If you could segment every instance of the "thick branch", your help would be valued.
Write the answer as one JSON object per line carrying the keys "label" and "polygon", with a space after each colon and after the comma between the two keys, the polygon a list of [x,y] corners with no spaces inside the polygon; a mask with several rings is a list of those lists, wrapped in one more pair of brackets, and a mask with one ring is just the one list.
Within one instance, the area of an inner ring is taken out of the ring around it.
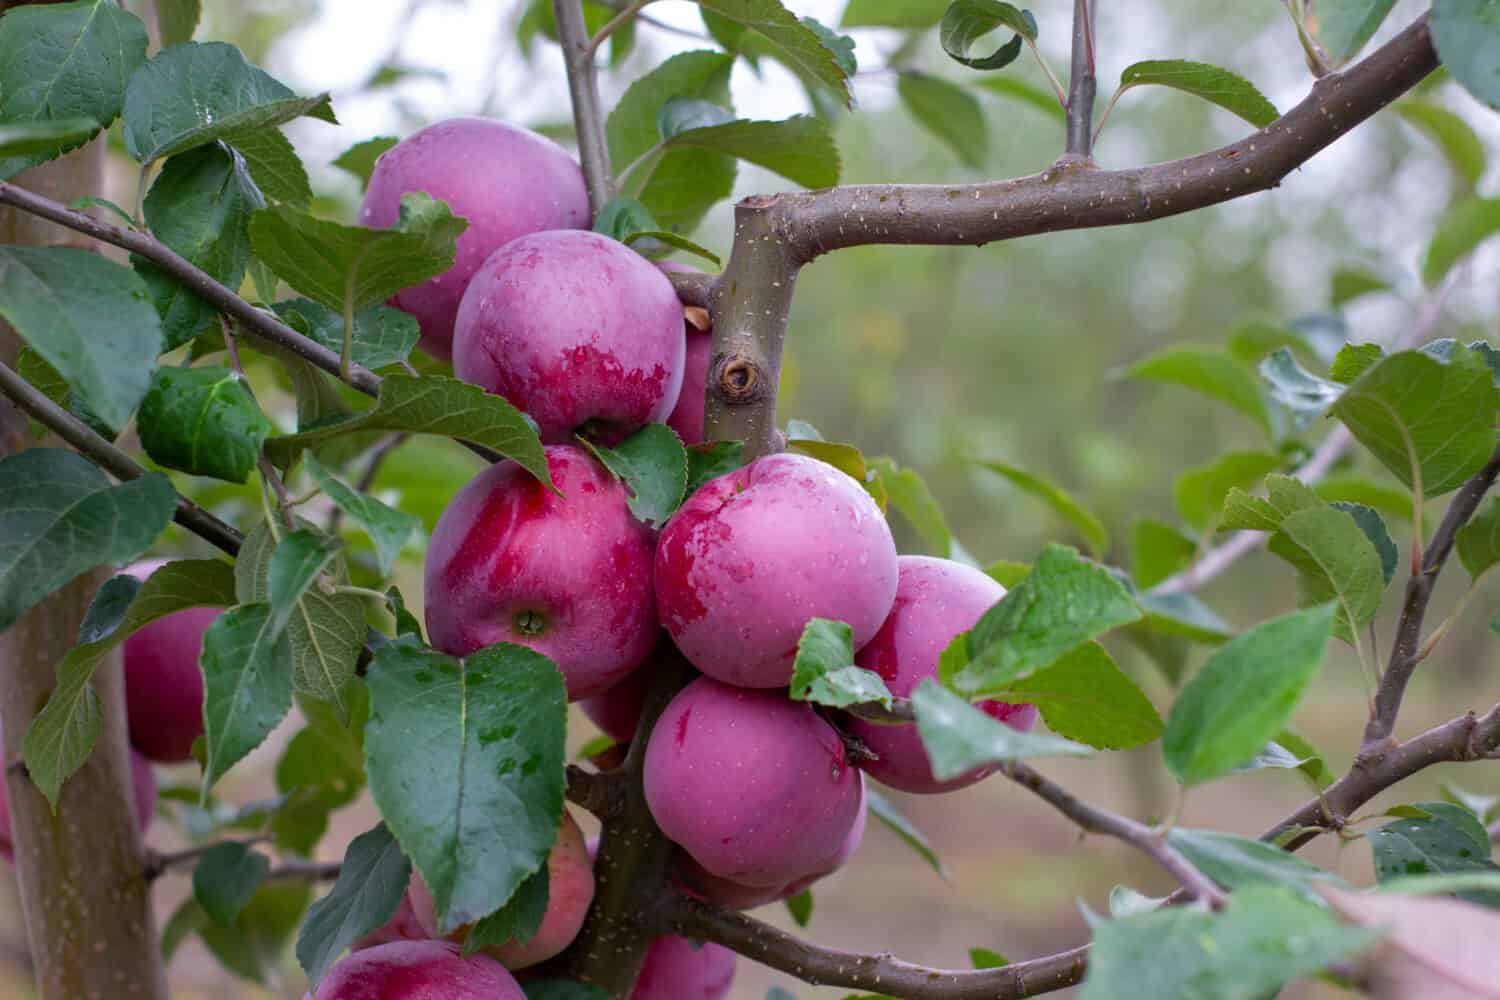
{"label": "thick branch", "polygon": [[1410,576],[1407,582],[1403,606],[1389,660],[1376,694],[1374,712],[1366,727],[1360,755],[1378,754],[1382,746],[1391,739],[1405,690],[1421,659],[1419,652],[1425,614],[1438,578],[1453,548],[1457,533],[1472,517],[1500,474],[1500,448],[1497,448],[1486,465],[1457,491],[1436,531],[1424,549],[1421,571]]}
{"label": "thick branch", "polygon": [[1066,115],[1066,151],[1069,155],[1087,159],[1091,158],[1094,110],[1096,92],[1095,53],[1095,17],[1097,0],[1074,0],[1071,73]]}
{"label": "thick branch", "polygon": [[604,133],[604,119],[598,92],[594,55],[580,0],[553,0],[559,42],[564,56],[580,156],[592,212],[596,215],[613,195],[613,181],[608,149]]}
{"label": "thick branch", "polygon": [[1201,899],[1213,906],[1221,905],[1225,896],[1218,886],[1200,872],[1190,861],[1171,846],[1164,837],[1143,824],[1124,816],[1087,804],[1020,761],[1014,761],[1002,767],[1002,772],[1014,781],[1044,799],[1084,830],[1116,838],[1130,844],[1148,855],[1177,879],[1190,897]]}
{"label": "thick branch", "polygon": [[626,791],[619,775],[589,772],[578,765],[568,764],[566,771],[566,793],[568,799],[602,820],[606,821],[618,818],[625,811]]}
{"label": "thick branch", "polygon": [[773,217],[767,228],[785,242],[796,261],[804,263],[833,250],[869,244],[951,244],[974,245],[1055,231],[1137,223],[1168,217],[1273,188],[1293,170],[1416,85],[1439,65],[1424,16],[1356,65],[1318,80],[1309,96],[1269,126],[1236,143],[1186,159],[1140,168],[1104,172],[1066,159],[1040,175],[973,185],[863,185],[784,194],[761,200]]}
{"label": "thick branch", "polygon": [[[0,363],[0,390],[23,411],[55,433],[73,448],[122,481],[138,479],[148,472],[128,455],[34,388],[9,367]],[[176,498],[174,521],[232,556],[238,552],[243,536],[234,528],[180,494]]]}

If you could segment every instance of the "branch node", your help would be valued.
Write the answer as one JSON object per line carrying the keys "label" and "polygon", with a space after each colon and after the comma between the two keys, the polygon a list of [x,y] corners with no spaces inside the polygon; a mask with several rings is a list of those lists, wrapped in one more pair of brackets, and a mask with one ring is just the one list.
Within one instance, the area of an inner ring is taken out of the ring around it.
{"label": "branch node", "polygon": [[754,358],[744,353],[735,352],[719,358],[715,366],[714,380],[724,401],[733,406],[754,404],[765,400],[770,393],[769,380],[762,365]]}

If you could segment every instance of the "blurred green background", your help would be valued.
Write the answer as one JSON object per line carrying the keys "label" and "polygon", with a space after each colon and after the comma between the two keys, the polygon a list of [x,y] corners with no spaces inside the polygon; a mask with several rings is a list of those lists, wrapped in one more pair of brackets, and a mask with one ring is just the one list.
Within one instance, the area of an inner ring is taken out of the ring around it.
{"label": "blurred green background", "polygon": [[[1345,321],[1354,340],[1387,342],[1411,329],[1424,298],[1417,267],[1436,217],[1466,186],[1431,141],[1388,113],[1293,174],[1277,192],[1146,226],[1038,237],[984,248],[873,248],[841,252],[807,267],[799,283],[779,412],[920,471],[943,506],[956,536],[979,561],[1031,559],[1047,540],[1080,541],[1044,506],[973,463],[982,458],[1015,464],[1064,486],[1104,520],[1114,537],[1108,561],[1130,567],[1130,527],[1146,516],[1181,525],[1172,494],[1175,477],[1228,451],[1266,448],[1262,432],[1240,414],[1180,389],[1123,377],[1131,363],[1173,342],[1220,345],[1241,322]],[[946,798],[895,797],[944,857],[946,881],[875,823],[850,868],[819,885],[809,936],[825,944],[937,965],[965,967],[969,947],[986,947],[1018,960],[1077,944],[1088,936],[1080,906],[1102,911],[1116,883],[1159,894],[1171,887],[1155,869],[1112,842],[1088,841],[1039,801],[995,780]],[[301,122],[292,129],[328,214],[350,220],[359,194],[351,179],[325,166],[345,147],[375,135],[404,135],[439,117],[483,113],[565,134],[567,114],[559,51],[541,39],[524,55],[514,35],[524,3],[391,0],[209,0],[199,37],[234,40],[258,63],[301,92],[332,90],[343,127]],[[1028,105],[982,94],[989,149],[983,169],[969,168],[901,109],[882,59],[904,43],[894,31],[859,31],[858,111],[837,122],[845,181],[951,181],[1033,173],[1048,165],[1062,147],[1058,122]],[[1285,111],[1311,84],[1291,22],[1277,0],[1104,0],[1100,17],[1101,100],[1126,64],[1142,58],[1195,58],[1230,67],[1253,80]],[[1127,166],[1199,152],[1244,134],[1240,120],[1181,94],[1138,89],[1120,103],[1097,153],[1103,167]],[[1484,623],[1500,596],[1492,582],[1414,682],[1400,731],[1407,735],[1496,698],[1495,641]],[[1180,822],[1256,836],[1309,794],[1294,772],[1268,771],[1218,782],[1183,802]],[[1081,763],[1047,763],[1043,770],[1087,798],[1150,819],[1174,807],[1156,746]],[[1356,746],[1367,708],[1358,663],[1339,648],[1295,720],[1340,771]],[[425,439],[408,444],[383,468],[376,490],[431,521],[476,467],[464,451]],[[1202,593],[1227,621],[1241,627],[1294,605],[1293,576],[1285,566],[1257,552]],[[299,997],[304,985],[289,955],[278,966],[283,978],[263,989],[229,977],[194,940],[175,954],[170,974],[181,997]],[[1438,335],[1494,339],[1496,256],[1481,252],[1449,295]],[[740,65],[733,84],[741,114],[780,118],[808,107],[796,81],[770,67],[760,79]],[[634,76],[700,40],[643,26],[631,57],[601,82],[609,106]],[[1500,771],[1490,763],[1427,773],[1378,801],[1388,804],[1434,797],[1445,779],[1476,792],[1500,792]],[[29,996],[17,908],[0,902],[0,995]],[[282,733],[231,775],[223,795],[239,802],[266,796]],[[760,1000],[776,984],[803,998],[839,998],[847,991],[810,988],[742,961],[733,1000]],[[1393,287],[1334,311],[1329,283],[1336,268],[1355,265],[1384,277]],[[1325,838],[1307,853],[1358,884],[1371,881],[1367,847]],[[1449,83],[1427,95],[1470,121],[1491,153],[1498,147],[1494,117]],[[1037,4],[1044,50],[1062,73],[1070,4]],[[1171,680],[1133,646],[1113,650],[1164,710],[1171,698]],[[331,860],[372,820],[368,803],[341,813],[322,850]],[[732,219],[727,204],[711,214],[694,238],[727,253]],[[230,516],[248,512],[248,492],[188,484]],[[964,80],[928,35],[910,65]],[[649,12],[687,32],[702,31],[690,5],[664,1]],[[399,579],[410,600],[419,602],[421,551],[408,548]],[[739,193],[779,189],[783,181],[744,167]],[[169,878],[160,897],[163,920],[187,891],[186,878]],[[836,25],[842,0],[789,4]],[[1450,572],[1429,621],[1448,613],[1462,583]],[[1426,6],[1400,2],[1378,43]],[[1043,87],[1037,66],[1025,59],[1005,72]],[[119,201],[133,196],[135,175],[121,166]],[[151,842],[169,848],[177,837],[160,821]],[[898,523],[904,550],[921,551],[919,538]],[[1385,649],[1393,625],[1388,613],[1375,627]],[[579,716],[570,746],[594,735]],[[8,869],[0,873],[0,899],[14,898]],[[791,926],[779,905],[762,911],[776,924]],[[1321,987],[1296,986],[1285,996],[1318,997]],[[1391,529],[1405,547],[1411,526],[1397,519]],[[1389,482],[1368,460],[1356,460],[1358,471]],[[1479,180],[1479,193],[1494,191],[1493,170]],[[268,369],[262,398],[278,398]]]}

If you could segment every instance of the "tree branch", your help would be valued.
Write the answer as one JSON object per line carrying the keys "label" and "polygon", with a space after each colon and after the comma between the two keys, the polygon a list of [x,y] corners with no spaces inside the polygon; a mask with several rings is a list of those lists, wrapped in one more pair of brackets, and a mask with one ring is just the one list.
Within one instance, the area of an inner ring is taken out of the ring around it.
{"label": "tree branch", "polygon": [[1066,153],[1087,160],[1092,158],[1094,105],[1097,90],[1094,52],[1096,0],[1074,0],[1072,52],[1069,93],[1066,108]]}
{"label": "tree branch", "polygon": [[[0,364],[0,390],[20,409],[55,433],[66,443],[120,480],[127,481],[140,478],[148,472],[132,458],[33,387],[8,366]],[[175,522],[232,556],[238,552],[244,537],[233,527],[180,494],[176,498]]]}
{"label": "tree branch", "polygon": [[592,213],[596,215],[613,195],[613,178],[604,131],[604,118],[599,97],[593,51],[584,17],[581,0],[553,0],[559,43],[563,51],[581,163],[588,191]]}
{"label": "tree branch", "polygon": [[[1389,660],[1376,693],[1373,714],[1366,726],[1360,757],[1378,755],[1392,737],[1406,687],[1422,658],[1419,653],[1424,619],[1437,579],[1453,549],[1457,533],[1472,517],[1500,474],[1500,446],[1488,462],[1457,491],[1436,531],[1425,547],[1420,572],[1412,574],[1407,581],[1403,606]],[[1413,529],[1420,533],[1421,525]]]}
{"label": "tree branch", "polygon": [[575,764],[568,764],[566,770],[566,793],[568,799],[602,820],[607,821],[619,818],[624,812],[626,793],[619,775],[591,772]]}
{"label": "tree branch", "polygon": [[1223,903],[1225,895],[1214,882],[1205,876],[1185,857],[1168,843],[1165,837],[1143,824],[1131,819],[1085,803],[1021,761],[1013,761],[1002,766],[1001,770],[1007,777],[1041,797],[1085,831],[1106,835],[1123,841],[1145,853],[1176,878],[1190,898],[1200,899],[1217,909]]}

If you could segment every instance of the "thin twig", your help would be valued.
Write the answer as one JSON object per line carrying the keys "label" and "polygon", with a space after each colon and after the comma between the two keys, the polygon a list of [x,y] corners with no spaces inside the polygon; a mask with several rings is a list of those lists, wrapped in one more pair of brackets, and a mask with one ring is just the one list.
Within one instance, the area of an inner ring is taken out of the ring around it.
{"label": "thin twig", "polygon": [[553,0],[559,43],[563,51],[574,117],[576,137],[592,212],[596,215],[612,197],[613,187],[609,155],[604,133],[604,118],[598,92],[597,77],[581,0]]}
{"label": "thin twig", "polygon": [[[0,363],[0,390],[24,412],[45,426],[81,454],[121,481],[136,480],[147,474],[147,470],[127,454],[33,387],[12,369]],[[180,494],[175,499],[174,521],[230,555],[236,555],[244,538],[236,529]]]}
{"label": "thin twig", "polygon": [[1002,773],[1048,802],[1084,830],[1116,838],[1130,844],[1149,856],[1176,878],[1190,897],[1200,899],[1216,909],[1224,903],[1224,892],[1171,845],[1163,835],[1138,821],[1087,804],[1021,761],[1013,761],[1001,766]]}
{"label": "thin twig", "polygon": [[337,880],[341,871],[341,862],[319,862],[293,859],[284,861],[271,869],[264,878],[265,882],[282,881],[313,881],[324,882]]}
{"label": "thin twig", "polygon": [[609,37],[638,15],[641,10],[654,0],[634,0],[626,7],[620,11],[591,38],[586,48],[586,53],[591,62],[596,56],[599,48]]}
{"label": "thin twig", "polygon": [[[354,489],[361,493],[369,493],[385,460],[411,436],[408,432],[394,432],[381,439],[370,451],[366,465]],[[334,506],[329,516],[325,531],[331,535],[337,535],[343,519],[343,508]]]}
{"label": "thin twig", "polygon": [[165,852],[147,851],[146,863],[142,875],[147,881],[153,881],[172,870],[193,865],[206,854],[219,847],[228,844],[236,844],[249,848],[272,840],[270,836],[258,836],[241,840],[224,840],[200,845],[174,852]]}
{"label": "thin twig", "polygon": [[1097,0],[1074,0],[1071,72],[1066,106],[1066,151],[1069,155],[1087,159],[1092,156],[1094,102],[1097,88],[1096,81],[1094,42],[1094,8]]}

